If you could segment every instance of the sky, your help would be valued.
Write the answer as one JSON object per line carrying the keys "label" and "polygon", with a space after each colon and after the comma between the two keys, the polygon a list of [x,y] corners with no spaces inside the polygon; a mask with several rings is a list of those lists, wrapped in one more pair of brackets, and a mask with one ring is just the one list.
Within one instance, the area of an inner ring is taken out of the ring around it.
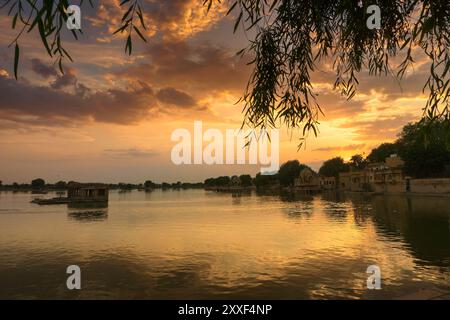
{"label": "sky", "polygon": [[[174,165],[171,160],[171,151],[177,142],[170,141],[173,130],[184,128],[193,131],[194,121],[202,121],[205,128],[217,128],[223,132],[227,129],[239,129],[243,121],[242,104],[236,103],[243,93],[252,70],[248,63],[250,57],[238,58],[235,53],[247,45],[252,36],[239,29],[233,34],[234,16],[226,16],[228,3],[214,7],[208,14],[202,4],[204,0],[143,0],[147,27],[146,35],[148,42],[144,43],[135,37],[132,56],[125,55],[123,35],[111,35],[120,25],[120,19],[124,12],[117,0],[99,0],[93,9],[86,6],[82,7],[83,35],[75,41],[69,32],[63,32],[64,43],[75,62],[65,61],[65,75],[60,74],[54,60],[48,56],[36,33],[25,34],[20,40],[21,56],[18,82],[13,77],[14,48],[8,46],[18,30],[11,30],[12,18],[7,16],[5,10],[0,11],[0,159],[0,180],[4,183],[28,183],[39,176],[49,182],[76,180],[81,182],[140,183],[148,179],[158,182],[196,182],[212,176],[258,173],[259,165]],[[320,131],[317,137],[309,134],[304,147],[297,149],[301,133],[281,127],[280,162],[297,159],[317,170],[325,160],[338,156],[348,159],[355,154],[367,154],[380,143],[393,141],[403,126],[420,118],[427,96],[421,92],[430,69],[425,58],[417,56],[414,68],[407,73],[401,83],[391,76],[372,77],[363,71],[359,76],[358,94],[349,102],[333,89],[335,74],[331,63],[321,62],[312,78],[324,116],[320,116]]]}

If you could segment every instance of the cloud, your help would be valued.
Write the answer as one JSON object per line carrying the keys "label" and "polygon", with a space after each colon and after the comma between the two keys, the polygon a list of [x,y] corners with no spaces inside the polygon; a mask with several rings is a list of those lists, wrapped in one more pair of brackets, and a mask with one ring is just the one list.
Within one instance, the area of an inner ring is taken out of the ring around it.
{"label": "cloud", "polygon": [[350,121],[343,124],[339,126],[342,128],[347,128],[352,129],[358,134],[360,139],[372,140],[376,140],[378,141],[386,139],[393,139],[397,137],[397,136],[405,125],[411,122],[417,121],[417,116],[410,114],[404,114],[402,115],[397,115],[391,116],[379,117],[373,120]]}
{"label": "cloud", "polygon": [[168,88],[161,89],[157,94],[156,96],[159,100],[160,101],[165,103],[182,107],[191,107],[196,105],[196,102],[194,98],[184,92],[178,90],[173,88],[168,87]]}
{"label": "cloud", "polygon": [[367,145],[364,143],[360,144],[353,144],[342,146],[323,147],[322,148],[314,149],[313,151],[329,152],[334,151],[345,151],[360,150],[362,149]]}
{"label": "cloud", "polygon": [[55,80],[50,84],[51,88],[58,90],[69,86],[73,86],[76,85],[77,81],[74,70],[70,68],[68,68],[65,72],[65,73],[61,75],[59,74],[57,75]]}
{"label": "cloud", "polygon": [[362,113],[366,112],[366,107],[365,102],[356,98],[348,100],[337,92],[330,89],[322,90],[317,97],[317,101],[325,115],[320,117],[326,120],[331,120],[351,116],[355,116]]}
{"label": "cloud", "polygon": [[175,87],[192,95],[194,92],[198,94],[203,94],[213,91],[233,91],[238,94],[242,94],[250,74],[251,69],[247,64],[247,60],[236,57],[235,52],[216,46],[207,43],[195,44],[184,41],[161,41],[152,43],[140,63],[113,72],[112,75],[119,78],[138,79],[155,85],[159,87]]}
{"label": "cloud", "polygon": [[[142,9],[147,29],[145,34],[150,37],[157,36],[166,39],[185,39],[193,36],[212,27],[225,16],[226,6],[222,5],[217,6],[208,12],[202,1],[196,0],[144,0],[142,3]],[[106,26],[107,32],[97,37],[98,41],[103,42],[109,42],[112,34],[121,24],[121,18],[128,8],[128,4],[120,8],[119,1],[104,0],[100,2],[97,12],[93,15],[89,15],[87,18],[94,27],[101,27]]]}
{"label": "cloud", "polygon": [[37,58],[33,58],[35,59],[31,59],[31,69],[37,74],[44,78],[56,77],[57,76],[57,72],[54,66],[50,66],[46,65],[43,61]]}
{"label": "cloud", "polygon": [[7,70],[0,68],[0,77],[8,78],[9,76],[9,74]]}
{"label": "cloud", "polygon": [[[140,81],[135,82],[131,88],[113,88],[95,91],[78,82],[73,70],[69,68],[64,75],[57,75],[54,81],[50,82],[50,86],[38,86],[25,81],[17,81],[5,76],[0,77],[0,91],[2,95],[0,102],[0,120],[4,120],[0,128],[7,129],[23,126],[35,126],[40,127],[49,126],[79,126],[91,122],[98,122],[125,125],[132,125],[137,124],[151,116],[156,116],[160,114],[171,114],[172,108],[187,109],[194,111],[205,111],[205,107],[200,107],[192,96],[176,88],[168,87],[156,90],[146,82]],[[70,90],[59,90],[64,88],[70,88]]]}
{"label": "cloud", "polygon": [[[65,74],[59,74],[55,67],[47,65],[41,60],[37,58],[33,58],[31,61],[31,69],[37,74],[43,78],[47,79],[50,78],[54,78],[54,81],[50,83],[51,88],[57,90],[65,88],[71,86],[75,86],[77,83],[77,79],[74,68],[66,68]],[[78,89],[84,91],[85,87],[82,86]]]}
{"label": "cloud", "polygon": [[[35,86],[25,82],[17,82],[10,78],[0,77],[0,91],[2,95],[0,102],[0,119],[14,121],[18,123],[31,124],[30,119],[38,121],[40,125],[46,125],[74,124],[92,121],[120,124],[129,124],[138,123],[157,107],[155,99],[143,88],[138,88],[128,91],[117,89],[110,89],[103,91],[97,91],[85,97],[59,90],[55,90],[46,86]],[[87,90],[80,86],[81,90]]]}
{"label": "cloud", "polygon": [[[420,112],[425,103],[426,95],[422,94],[422,89],[429,74],[430,67],[428,58],[422,54],[416,54],[415,67],[407,72],[403,79],[398,79],[392,74],[378,76],[372,75],[366,70],[356,74],[359,84],[356,88],[357,92],[356,96],[352,99],[347,101],[338,91],[333,89],[333,84],[337,78],[333,67],[332,58],[324,59],[318,67],[318,70],[311,75],[316,92],[319,94],[317,99],[325,115],[324,120],[330,120],[359,116],[375,110],[381,112],[385,115],[392,115],[399,111],[395,106],[400,106],[409,113]],[[410,105],[410,109],[404,108],[405,100],[416,100],[416,103]]]}
{"label": "cloud", "polygon": [[145,158],[154,157],[158,155],[158,153],[148,149],[132,148],[128,148],[130,149],[104,149],[103,154],[109,157],[118,158]]}
{"label": "cloud", "polygon": [[150,24],[155,26],[164,33],[164,37],[169,38],[183,39],[209,29],[223,17],[227,9],[226,6],[219,6],[208,12],[202,1],[194,0],[169,0],[167,1],[152,0],[147,1],[148,15],[150,19]]}

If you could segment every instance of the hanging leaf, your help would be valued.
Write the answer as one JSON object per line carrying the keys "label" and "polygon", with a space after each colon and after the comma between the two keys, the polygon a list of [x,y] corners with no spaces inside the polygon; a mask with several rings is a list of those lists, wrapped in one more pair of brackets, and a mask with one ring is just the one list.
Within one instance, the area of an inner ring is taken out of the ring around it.
{"label": "hanging leaf", "polygon": [[15,48],[14,63],[14,72],[15,78],[17,81],[18,77],[18,69],[19,61],[20,51],[18,43],[16,42]]}

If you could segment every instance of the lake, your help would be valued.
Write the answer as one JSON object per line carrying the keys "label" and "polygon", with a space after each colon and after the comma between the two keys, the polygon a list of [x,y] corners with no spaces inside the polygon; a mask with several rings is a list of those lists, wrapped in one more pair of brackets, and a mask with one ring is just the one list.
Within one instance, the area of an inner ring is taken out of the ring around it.
{"label": "lake", "polygon": [[[418,290],[433,288],[450,292],[450,197],[348,196],[331,194],[312,197],[243,195],[207,192],[203,190],[171,191],[156,190],[150,193],[135,191],[123,193],[111,190],[108,208],[73,208],[66,205],[40,206],[29,203],[36,196],[29,193],[0,192],[0,298],[27,299],[195,299],[199,298],[214,299],[372,299],[397,298]],[[77,264],[81,269],[82,290],[69,291],[66,286],[66,267]],[[371,265],[379,265],[382,277],[381,290],[368,290],[366,269]]]}

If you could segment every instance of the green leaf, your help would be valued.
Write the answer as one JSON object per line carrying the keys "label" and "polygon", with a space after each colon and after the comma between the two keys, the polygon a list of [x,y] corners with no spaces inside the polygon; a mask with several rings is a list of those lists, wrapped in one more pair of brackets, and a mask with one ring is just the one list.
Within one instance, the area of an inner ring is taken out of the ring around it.
{"label": "green leaf", "polygon": [[16,42],[15,48],[14,65],[14,72],[15,78],[17,81],[18,77],[18,69],[19,61],[20,51],[18,43]]}
{"label": "green leaf", "polygon": [[12,24],[12,29],[15,29],[17,21],[18,15],[18,13],[16,13],[13,19]]}
{"label": "green leaf", "polygon": [[229,15],[234,9],[238,3],[236,0],[234,3],[227,12],[226,15]]}
{"label": "green leaf", "polygon": [[233,30],[234,34],[235,33],[241,21],[243,16],[243,12],[241,11],[240,15],[238,17],[235,22]]}
{"label": "green leaf", "polygon": [[40,35],[42,41],[49,55],[52,56],[52,54],[49,46],[47,42],[44,26],[44,25],[41,19],[39,19],[38,22],[38,28]]}
{"label": "green leaf", "polygon": [[145,42],[147,42],[147,41],[140,31],[136,26],[133,26],[134,29],[141,39]]}
{"label": "green leaf", "polygon": [[122,18],[122,22],[125,21],[130,13],[134,6],[132,4],[127,11],[125,13]]}
{"label": "green leaf", "polygon": [[126,42],[125,50],[126,54],[127,52],[130,56],[132,52],[132,43],[131,36],[129,35]]}
{"label": "green leaf", "polygon": [[128,23],[126,24],[125,24],[116,30],[113,34],[117,34],[118,32],[122,32],[121,33],[128,27]]}
{"label": "green leaf", "polygon": [[61,73],[64,74],[64,72],[62,64],[62,58],[60,57],[58,61],[58,66]]}

